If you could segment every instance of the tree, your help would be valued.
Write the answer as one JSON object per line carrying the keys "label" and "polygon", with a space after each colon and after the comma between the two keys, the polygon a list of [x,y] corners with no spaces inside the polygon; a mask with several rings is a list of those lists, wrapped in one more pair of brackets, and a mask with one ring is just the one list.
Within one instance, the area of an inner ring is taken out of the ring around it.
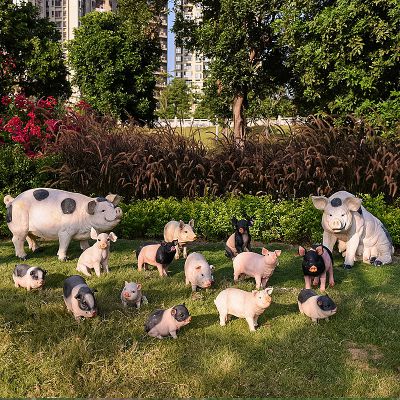
{"label": "tree", "polygon": [[145,1],[136,1],[136,7],[128,8],[129,2],[121,1],[120,8],[116,13],[106,12],[98,12],[90,13],[82,18],[80,27],[75,30],[75,37],[68,46],[69,56],[69,62],[73,71],[73,82],[79,87],[82,97],[96,109],[103,113],[110,113],[123,120],[132,117],[141,122],[153,120],[156,101],[153,94],[156,83],[154,72],[158,69],[160,61],[160,44],[156,30],[157,20],[148,20],[153,14],[144,5]]}
{"label": "tree", "polygon": [[14,88],[18,88],[27,95],[34,95],[38,97],[48,96],[61,97],[69,97],[71,93],[70,85],[67,79],[67,71],[64,61],[60,39],[60,35],[54,24],[47,19],[39,18],[38,9],[30,3],[13,4],[11,0],[0,0],[0,95],[10,94]]}
{"label": "tree", "polygon": [[243,138],[246,126],[246,108],[248,104],[249,96],[262,98],[273,93],[278,84],[285,81],[286,77],[282,62],[283,56],[281,50],[277,45],[277,38],[272,25],[279,15],[280,0],[273,1],[257,0],[203,0],[194,2],[202,9],[203,15],[201,20],[186,20],[178,3],[176,7],[176,18],[173,30],[176,34],[177,42],[186,48],[200,53],[210,60],[207,83],[205,90],[207,98],[216,105],[216,114],[223,118],[226,117],[226,110],[230,109],[233,116],[235,139],[240,142]]}
{"label": "tree", "polygon": [[354,113],[361,115],[371,115],[375,109],[382,114],[397,115],[396,122],[400,119],[400,6],[398,0],[293,0],[287,2],[278,26],[282,33],[282,43],[288,46],[288,60],[290,67],[294,70],[292,85],[295,91],[297,102],[302,111],[314,113],[320,111],[339,114]]}
{"label": "tree", "polygon": [[184,79],[178,78],[174,78],[166,87],[161,94],[160,99],[160,107],[158,113],[161,117],[168,118],[172,118],[176,117],[181,118],[187,118],[190,113],[190,107],[192,98],[190,89],[186,83]]}

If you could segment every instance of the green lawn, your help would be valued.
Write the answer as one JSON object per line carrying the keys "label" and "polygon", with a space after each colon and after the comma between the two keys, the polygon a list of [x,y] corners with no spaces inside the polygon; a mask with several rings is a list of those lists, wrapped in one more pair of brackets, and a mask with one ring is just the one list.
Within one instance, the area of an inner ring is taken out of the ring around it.
{"label": "green lawn", "polygon": [[[0,397],[283,397],[400,397],[400,262],[397,257],[396,264],[379,268],[357,263],[351,272],[341,269],[341,258],[335,258],[335,287],[327,290],[338,306],[338,313],[328,322],[313,323],[297,310],[297,295],[303,284],[299,258],[294,256],[295,248],[287,245],[270,245],[272,249],[283,248],[280,264],[269,282],[274,288],[273,303],[260,319],[261,327],[251,334],[244,319],[232,319],[225,327],[221,327],[213,300],[222,289],[233,285],[231,263],[224,255],[222,243],[192,245],[191,250],[201,251],[215,267],[216,288],[191,296],[191,289],[184,285],[183,260],[172,262],[170,278],[160,279],[155,269],[141,273],[131,267],[134,263],[132,252],[139,241],[118,240],[112,247],[110,275],[88,278],[89,285],[97,289],[100,317],[78,323],[67,312],[62,299],[62,283],[67,276],[74,274],[79,250],[76,242],[70,248],[71,261],[63,263],[56,258],[57,243],[46,243],[43,251],[29,258],[29,264],[45,267],[49,273],[45,290],[29,292],[14,288],[11,275],[15,262],[12,243],[4,240],[0,247],[0,265],[5,277],[0,285]],[[177,341],[171,338],[160,340],[146,336],[143,327],[147,315],[156,308],[172,306],[184,302],[192,314],[192,322],[178,333]],[[140,281],[150,303],[138,311],[121,309],[119,296],[124,280]],[[241,281],[239,288],[253,290],[254,280]]]}

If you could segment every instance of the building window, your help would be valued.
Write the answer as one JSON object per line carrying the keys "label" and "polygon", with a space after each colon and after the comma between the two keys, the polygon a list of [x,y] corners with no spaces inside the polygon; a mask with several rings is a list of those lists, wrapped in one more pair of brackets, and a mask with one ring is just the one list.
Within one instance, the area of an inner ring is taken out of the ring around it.
{"label": "building window", "polygon": [[55,11],[54,15],[56,19],[57,18],[61,18],[62,16],[62,11]]}
{"label": "building window", "polygon": [[62,6],[61,2],[62,4],[62,0],[55,0],[55,7],[61,7]]}

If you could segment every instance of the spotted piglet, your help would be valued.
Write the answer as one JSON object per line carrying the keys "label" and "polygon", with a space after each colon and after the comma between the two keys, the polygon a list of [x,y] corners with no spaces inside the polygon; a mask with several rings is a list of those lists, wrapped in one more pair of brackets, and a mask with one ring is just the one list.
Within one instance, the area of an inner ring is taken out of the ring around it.
{"label": "spotted piglet", "polygon": [[142,294],[142,286],[140,283],[130,282],[125,281],[125,285],[121,293],[121,299],[123,307],[134,306],[138,309],[140,308],[141,304],[148,304],[147,297]]}
{"label": "spotted piglet", "polygon": [[63,298],[68,310],[73,313],[75,319],[78,321],[82,318],[91,318],[97,316],[97,303],[94,294],[97,290],[90,289],[82,277],[78,275],[72,275],[64,280],[63,289]]}
{"label": "spotted piglet", "polygon": [[336,313],[337,309],[336,305],[330,297],[326,295],[317,295],[313,290],[309,289],[302,289],[298,297],[298,305],[300,313],[303,313],[307,316],[312,319],[313,322],[317,322],[321,319],[327,319]]}
{"label": "spotted piglet", "polygon": [[45,276],[47,271],[42,269],[38,267],[32,267],[26,264],[18,264],[15,268],[12,277],[16,288],[21,287],[25,288],[29,291],[32,289],[42,288],[45,283]]}
{"label": "spotted piglet", "polygon": [[178,305],[165,310],[159,309],[155,310],[148,318],[145,325],[145,330],[149,336],[156,337],[161,339],[170,335],[175,339],[177,338],[177,331],[182,327],[186,325],[191,321],[191,317],[189,312],[184,303],[183,305]]}
{"label": "spotted piglet", "polygon": [[77,270],[87,276],[91,276],[90,270],[94,269],[97,276],[100,276],[101,270],[103,270],[108,273],[109,271],[108,262],[109,258],[110,242],[111,241],[115,242],[117,240],[117,236],[113,232],[109,233],[104,233],[98,234],[94,228],[91,228],[91,238],[97,241],[82,253],[78,260],[77,266]]}
{"label": "spotted piglet", "polygon": [[329,284],[332,288],[335,285],[333,273],[333,259],[331,251],[326,247],[322,245],[313,245],[308,251],[300,245],[298,251],[299,255],[303,257],[302,267],[305,281],[305,289],[311,289],[311,281],[314,277],[313,285],[317,286],[320,279],[320,290],[323,292],[326,288],[326,275],[329,274]]}
{"label": "spotted piglet", "polygon": [[251,249],[251,237],[249,229],[254,223],[254,217],[245,216],[246,219],[239,220],[235,217],[232,218],[232,224],[235,229],[235,231],[228,239],[225,246],[225,254],[227,257],[232,259],[242,252],[249,252]]}

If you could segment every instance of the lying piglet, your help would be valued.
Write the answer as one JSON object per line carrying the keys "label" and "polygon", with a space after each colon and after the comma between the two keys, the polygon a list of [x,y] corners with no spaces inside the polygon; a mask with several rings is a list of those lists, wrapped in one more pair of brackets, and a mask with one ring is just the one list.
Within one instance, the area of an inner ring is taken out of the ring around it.
{"label": "lying piglet", "polygon": [[161,242],[161,244],[154,244],[146,245],[140,248],[136,251],[136,255],[138,260],[138,270],[142,272],[142,268],[146,268],[146,263],[157,267],[160,277],[167,276],[168,269],[168,265],[173,261],[176,251],[177,241],[173,240],[175,241],[169,242]]}
{"label": "lying piglet", "polygon": [[45,283],[45,276],[47,271],[42,269],[38,267],[32,267],[26,264],[18,264],[15,268],[12,275],[15,287],[24,287],[29,291],[32,289],[42,288]]}
{"label": "lying piglet", "polygon": [[213,281],[212,271],[214,267],[208,263],[203,255],[195,252],[190,254],[187,258],[185,262],[184,269],[186,281],[186,285],[191,284],[193,293],[196,291],[197,287],[204,288],[208,288],[212,285]]}
{"label": "lying piglet", "polygon": [[145,325],[145,330],[149,336],[156,337],[161,339],[170,335],[175,339],[177,338],[176,332],[183,326],[188,324],[191,320],[190,313],[183,303],[181,304],[165,310],[161,309],[155,310],[148,318]]}
{"label": "lying piglet", "polygon": [[326,247],[322,245],[313,245],[311,249],[307,251],[304,247],[299,246],[299,255],[303,257],[302,267],[305,281],[305,289],[311,289],[311,280],[313,276],[314,278],[313,284],[317,286],[320,279],[320,290],[325,292],[326,284],[326,279],[327,271],[329,274],[329,284],[332,288],[335,284],[333,274],[333,259],[331,251]]}
{"label": "lying piglet", "polygon": [[130,282],[125,281],[125,285],[121,293],[121,300],[124,307],[132,306],[136,306],[137,309],[139,309],[142,303],[147,304],[148,302],[146,297],[142,293],[142,286],[140,283]]}
{"label": "lying piglet", "polygon": [[82,318],[90,318],[97,315],[97,309],[96,300],[93,292],[98,291],[89,288],[84,279],[78,275],[73,275],[64,280],[63,291],[63,298],[68,310],[73,313],[75,319],[79,321]]}
{"label": "lying piglet", "polygon": [[248,292],[234,288],[229,288],[222,291],[217,297],[214,302],[218,310],[220,317],[220,325],[223,326],[227,323],[228,315],[233,315],[239,318],[245,318],[249,325],[250,331],[255,331],[255,327],[258,326],[258,318],[270,305],[272,301],[270,296],[274,288],[270,287],[260,291],[253,290],[252,292]]}
{"label": "lying piglet", "polygon": [[251,252],[244,252],[237,255],[233,260],[234,274],[234,278],[235,284],[238,280],[240,275],[243,274],[255,278],[257,289],[264,288],[266,287],[268,280],[273,273],[278,263],[278,258],[281,254],[281,250],[269,251],[266,248],[262,248],[262,255]]}
{"label": "lying piglet", "polygon": [[313,290],[309,289],[302,289],[298,297],[298,305],[300,313],[303,313],[312,319],[313,322],[318,322],[319,319],[327,319],[332,315],[336,313],[337,309],[336,305],[330,297],[326,295],[318,296]]}
{"label": "lying piglet", "polygon": [[98,234],[94,228],[91,228],[91,238],[97,241],[93,245],[85,250],[78,259],[77,268],[78,271],[83,273],[84,275],[91,276],[90,271],[93,268],[97,276],[100,276],[101,270],[102,270],[108,273],[109,269],[108,265],[110,246],[110,241],[116,242],[117,237],[112,231],[110,234],[104,233]]}

